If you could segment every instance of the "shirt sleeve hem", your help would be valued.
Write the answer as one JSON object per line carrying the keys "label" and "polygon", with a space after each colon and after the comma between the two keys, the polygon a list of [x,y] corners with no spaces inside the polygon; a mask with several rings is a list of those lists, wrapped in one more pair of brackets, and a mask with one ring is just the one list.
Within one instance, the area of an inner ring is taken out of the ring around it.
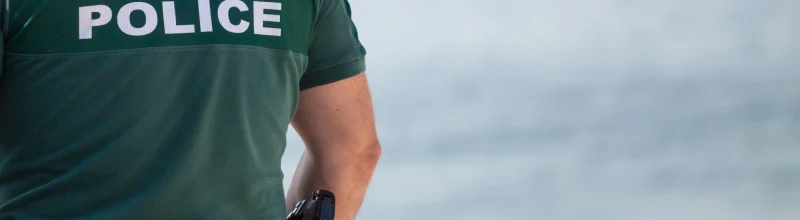
{"label": "shirt sleeve hem", "polygon": [[300,91],[328,84],[343,80],[357,75],[365,71],[366,67],[364,58],[363,57],[343,63],[339,65],[304,75],[301,79],[299,87]]}

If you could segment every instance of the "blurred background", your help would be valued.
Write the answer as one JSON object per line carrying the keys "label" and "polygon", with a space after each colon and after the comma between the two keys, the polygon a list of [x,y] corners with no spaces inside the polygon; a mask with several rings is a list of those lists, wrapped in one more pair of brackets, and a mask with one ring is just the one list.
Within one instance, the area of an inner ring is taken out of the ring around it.
{"label": "blurred background", "polygon": [[[603,0],[494,0],[424,0],[384,1],[350,0],[360,36],[368,51],[368,72],[375,101],[378,129],[385,151],[358,219],[404,220],[415,219],[628,220],[800,220],[800,0],[675,0],[663,1]],[[290,133],[284,164],[287,185],[304,146],[295,133]]]}

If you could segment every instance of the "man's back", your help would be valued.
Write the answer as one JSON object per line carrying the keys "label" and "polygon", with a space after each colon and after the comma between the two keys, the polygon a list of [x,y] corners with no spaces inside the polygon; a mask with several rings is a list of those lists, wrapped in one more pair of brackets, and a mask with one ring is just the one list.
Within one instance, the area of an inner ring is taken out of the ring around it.
{"label": "man's back", "polygon": [[349,77],[363,71],[363,49],[358,42],[345,0],[309,0],[293,1],[211,0],[171,1],[149,0],[7,0],[9,8],[5,12],[3,70],[0,76],[0,140],[3,159],[0,174],[0,218],[27,219],[53,218],[102,219],[278,219],[286,217],[280,163],[285,145],[285,134],[296,109],[300,90]]}

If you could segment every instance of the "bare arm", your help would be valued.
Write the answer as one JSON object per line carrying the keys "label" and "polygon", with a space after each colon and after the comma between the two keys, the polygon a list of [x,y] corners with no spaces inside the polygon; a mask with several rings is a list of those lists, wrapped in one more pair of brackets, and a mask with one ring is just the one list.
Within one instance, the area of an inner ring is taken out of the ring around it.
{"label": "bare arm", "polygon": [[368,88],[365,73],[347,79],[302,91],[297,112],[292,124],[306,145],[306,149],[297,167],[287,194],[287,214],[298,201],[308,197],[312,191],[323,188],[336,194],[335,220],[351,220],[355,218],[381,154],[381,149],[376,133],[371,96]]}

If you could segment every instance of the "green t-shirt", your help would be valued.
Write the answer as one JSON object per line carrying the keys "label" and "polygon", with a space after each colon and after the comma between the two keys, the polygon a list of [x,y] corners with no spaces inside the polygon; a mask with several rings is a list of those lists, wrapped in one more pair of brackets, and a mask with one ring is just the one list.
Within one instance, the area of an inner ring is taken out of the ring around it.
{"label": "green t-shirt", "polygon": [[288,126],[295,112],[301,90],[345,79],[364,71],[364,51],[351,20],[349,3],[345,0],[0,0],[4,3],[2,71],[0,77],[0,219],[247,219],[270,220],[286,219],[281,164]]}

